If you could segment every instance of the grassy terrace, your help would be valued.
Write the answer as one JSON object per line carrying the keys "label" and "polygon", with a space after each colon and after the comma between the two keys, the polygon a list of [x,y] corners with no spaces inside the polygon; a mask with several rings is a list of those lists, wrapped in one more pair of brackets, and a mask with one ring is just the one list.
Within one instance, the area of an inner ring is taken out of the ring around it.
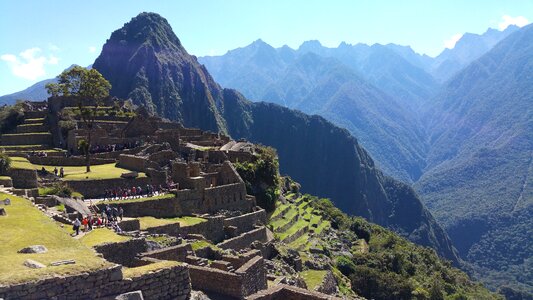
{"label": "grassy terrace", "polygon": [[[114,163],[109,164],[97,165],[91,166],[91,173],[85,173],[86,167],[84,166],[65,166],[64,169],[65,175],[64,179],[69,180],[106,179],[119,178],[121,174],[131,171],[129,170],[117,167]],[[22,157],[12,157],[12,168],[31,169],[40,170],[43,166],[48,172],[53,172],[55,166],[49,166],[39,165],[33,164],[26,159]],[[139,173],[139,177],[146,177],[145,173]],[[57,166],[58,168],[61,166]]]}
{"label": "grassy terrace", "polygon": [[[68,235],[67,231],[61,228],[53,221],[44,215],[27,200],[6,194],[0,193],[0,198],[3,199],[7,197],[11,199],[11,205],[5,207],[8,215],[0,217],[0,262],[0,283],[5,284],[34,280],[56,275],[75,274],[96,270],[111,265],[104,260],[96,256],[94,251]],[[43,245],[48,249],[48,253],[38,254],[20,254],[16,252],[29,245]],[[22,263],[27,259],[32,259],[47,265],[45,269],[32,269],[25,267]],[[51,262],[68,259],[74,259],[76,264],[57,266],[48,266]]]}
{"label": "grassy terrace", "polygon": [[7,134],[3,134],[3,136],[19,136],[36,135],[50,135],[51,137],[51,133],[49,132],[34,132],[32,133],[17,133]]}
{"label": "grassy terrace", "polygon": [[326,275],[327,271],[323,270],[305,270],[307,271],[300,272],[300,274],[304,280],[306,284],[308,289],[311,290],[315,289],[322,281]]}
{"label": "grassy terrace", "polygon": [[183,227],[195,225],[201,223],[208,221],[203,218],[191,216],[187,216],[172,218],[156,218],[146,216],[148,217],[139,217],[140,225],[140,230],[145,230],[149,228],[178,223]]}
{"label": "grassy terrace", "polygon": [[129,240],[131,238],[116,234],[115,232],[107,228],[99,228],[91,231],[85,234],[80,240],[85,246],[91,247],[102,244],[110,242],[121,242]]}
{"label": "grassy terrace", "polygon": [[169,194],[163,194],[151,197],[135,198],[131,199],[117,200],[112,200],[102,201],[101,203],[105,204],[107,203],[112,204],[131,203],[149,201],[164,199],[171,199],[175,197],[175,195],[171,193],[167,193]]}

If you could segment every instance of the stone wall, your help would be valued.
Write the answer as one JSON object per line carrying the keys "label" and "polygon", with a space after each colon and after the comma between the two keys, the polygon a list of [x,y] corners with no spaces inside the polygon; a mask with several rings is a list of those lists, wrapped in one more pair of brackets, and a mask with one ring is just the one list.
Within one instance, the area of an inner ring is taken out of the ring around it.
{"label": "stone wall", "polygon": [[180,234],[184,235],[191,234],[201,234],[207,239],[215,243],[222,241],[224,238],[224,216],[213,216],[211,217],[207,217],[207,221],[197,224],[190,226],[184,226],[180,228]]}
{"label": "stone wall", "polygon": [[233,297],[238,299],[242,299],[246,296],[256,292],[267,287],[267,282],[263,258],[259,257],[255,257],[245,264],[234,273],[211,268],[190,265],[189,270],[191,281],[192,289],[210,292],[214,292],[221,295]]}
{"label": "stone wall", "polygon": [[0,185],[3,185],[5,187],[13,187],[13,182],[11,178],[7,176],[0,176]]}
{"label": "stone wall", "polygon": [[333,294],[337,293],[337,283],[334,276],[331,271],[327,271],[327,272],[322,281],[315,289],[316,291],[327,294]]}
{"label": "stone wall", "polygon": [[147,251],[147,242],[143,239],[132,239],[127,241],[115,243],[108,243],[100,245],[95,246],[94,248],[97,252],[102,254],[105,259],[112,262],[126,266],[134,266],[137,264],[134,262],[136,256],[141,253]]}
{"label": "stone wall", "polygon": [[221,209],[232,210],[239,210],[245,212],[249,212],[255,204],[247,200],[246,195],[246,188],[244,183],[233,183],[214,187],[206,188],[204,192],[204,198],[201,205],[206,208],[206,212],[215,212]]}
{"label": "stone wall", "polygon": [[[86,162],[85,157],[78,157],[70,156],[72,157],[58,156],[51,156],[43,157],[33,156],[29,156],[28,159],[31,163],[40,165],[57,166],[85,166]],[[106,159],[96,158],[92,157],[90,161],[91,161],[91,165],[97,165],[113,163],[116,161],[113,159]]]}
{"label": "stone wall", "polygon": [[[191,199],[199,200],[199,193],[191,190],[182,190],[177,192],[172,198],[157,199],[132,202],[120,201],[114,201],[108,204],[111,206],[122,206],[124,212],[124,216],[129,217],[133,217],[150,216],[158,218],[181,216],[188,213],[182,209],[182,202]],[[101,209],[106,205],[98,203],[98,207]]]}
{"label": "stone wall", "polygon": [[125,154],[121,154],[120,156],[119,154],[119,160],[118,165],[119,167],[140,172],[145,172],[147,164],[148,164],[148,159],[143,157],[132,155]]}
{"label": "stone wall", "polygon": [[229,239],[217,244],[218,247],[224,249],[232,249],[239,250],[244,249],[248,247],[255,241],[266,242],[268,238],[267,237],[266,227],[262,226],[262,227],[244,233],[236,237]]}
{"label": "stone wall", "polygon": [[237,234],[238,234],[252,230],[255,228],[255,225],[266,225],[266,213],[264,209],[260,209],[260,210],[238,216],[230,218],[224,220],[224,227],[230,226],[234,226],[238,228]]}
{"label": "stone wall", "polygon": [[247,300],[283,300],[287,299],[296,300],[331,300],[342,299],[336,297],[316,292],[309,291],[304,289],[292,286],[280,284],[246,297]]}
{"label": "stone wall", "polygon": [[120,178],[109,179],[93,180],[67,180],[64,182],[74,190],[81,193],[86,198],[103,197],[105,189],[126,188],[130,188],[134,186],[139,186],[144,187],[148,184],[160,185],[160,182],[152,182],[151,178],[147,177],[141,177],[132,179]]}
{"label": "stone wall", "polygon": [[44,145],[52,145],[52,135],[49,133],[28,133],[26,134],[6,134],[2,135],[1,139],[2,145],[37,145],[35,144]]}
{"label": "stone wall", "polygon": [[185,261],[185,258],[188,254],[188,252],[192,252],[192,245],[187,243],[165,248],[143,253],[140,255],[143,257],[148,257],[162,260]]}
{"label": "stone wall", "polygon": [[11,177],[13,185],[13,187],[20,189],[26,189],[37,188],[38,186],[37,178],[37,174],[36,170],[10,168],[7,172],[7,176]]}
{"label": "stone wall", "polygon": [[83,273],[78,275],[63,277],[48,278],[12,286],[0,286],[0,298],[9,299],[86,299],[110,299],[117,295],[132,291],[141,290],[145,299],[189,299],[191,289],[188,269],[184,264],[154,271],[138,276],[126,279],[123,278],[121,266],[114,266],[110,268],[88,273]]}
{"label": "stone wall", "polygon": [[238,269],[236,270],[235,274],[241,275],[242,285],[242,295],[246,296],[267,288],[267,283],[266,272],[263,257],[257,256],[251,259]]}

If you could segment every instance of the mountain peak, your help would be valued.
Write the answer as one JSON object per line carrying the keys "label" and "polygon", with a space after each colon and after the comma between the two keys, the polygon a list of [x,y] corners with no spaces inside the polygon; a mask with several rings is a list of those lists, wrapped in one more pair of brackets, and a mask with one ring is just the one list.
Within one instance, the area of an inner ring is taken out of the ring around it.
{"label": "mountain peak", "polygon": [[304,41],[300,46],[298,49],[298,51],[308,51],[312,52],[322,48],[323,47],[319,40],[310,40],[308,41]]}
{"label": "mountain peak", "polygon": [[150,43],[158,48],[169,47],[174,46],[183,49],[180,41],[173,31],[167,20],[158,14],[149,12],[143,12],[133,18],[121,28],[112,33],[110,40],[130,42],[137,45],[149,42]]}

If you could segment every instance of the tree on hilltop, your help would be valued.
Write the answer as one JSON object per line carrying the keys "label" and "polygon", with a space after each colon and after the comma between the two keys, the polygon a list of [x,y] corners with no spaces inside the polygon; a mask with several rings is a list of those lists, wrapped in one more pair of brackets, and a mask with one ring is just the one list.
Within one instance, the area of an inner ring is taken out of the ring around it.
{"label": "tree on hilltop", "polygon": [[[63,96],[76,97],[81,120],[87,132],[83,150],[86,160],[86,172],[90,172],[90,154],[92,131],[93,131],[98,109],[102,104],[104,99],[109,96],[109,92],[111,88],[111,84],[95,69],[88,69],[78,66],[72,68],[61,73],[58,77],[58,83],[50,83],[46,85],[47,92],[53,97]],[[90,106],[85,104],[94,100],[94,105]]]}

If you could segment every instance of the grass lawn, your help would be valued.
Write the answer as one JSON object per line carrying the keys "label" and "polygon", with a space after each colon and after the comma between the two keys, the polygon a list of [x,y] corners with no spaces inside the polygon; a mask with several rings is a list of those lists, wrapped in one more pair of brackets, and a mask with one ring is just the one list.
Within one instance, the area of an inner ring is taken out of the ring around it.
{"label": "grass lawn", "polygon": [[172,218],[156,218],[147,216],[145,217],[139,217],[140,225],[140,229],[145,230],[149,228],[178,223],[183,227],[195,225],[207,221],[206,219],[198,217],[191,216],[187,216]]}
{"label": "grass lawn", "polygon": [[271,224],[275,230],[276,229],[292,221],[292,220],[298,213],[297,209],[296,209],[293,207],[291,207],[282,218],[278,219],[273,222],[271,222]]}
{"label": "grass lawn", "polygon": [[314,290],[322,281],[327,273],[327,271],[323,270],[306,270],[308,271],[304,271],[300,272],[300,274],[306,283],[308,290]]}
{"label": "grass lawn", "polygon": [[[68,235],[67,231],[61,228],[53,221],[42,213],[27,200],[22,198],[0,193],[0,198],[3,199],[7,197],[11,199],[11,205],[5,207],[8,215],[0,217],[0,267],[0,280],[2,284],[28,281],[55,275],[76,274],[100,269],[111,264],[98,257],[94,251]],[[20,254],[16,252],[29,245],[43,245],[48,249],[48,253],[38,254]],[[22,263],[27,259],[32,259],[47,265],[45,269],[32,269],[25,267]],[[51,262],[68,259],[74,259],[77,264],[57,266],[48,266]]]}
{"label": "grass lawn", "polygon": [[131,238],[116,234],[115,232],[107,228],[97,228],[86,234],[79,240],[85,245],[91,247],[105,243],[110,242],[121,242],[129,240]]}
{"label": "grass lawn", "polygon": [[222,250],[216,246],[216,245],[211,244],[209,241],[202,240],[198,240],[191,243],[191,245],[192,249],[195,251],[202,248],[209,247],[214,250]]}
{"label": "grass lawn", "polygon": [[[130,172],[130,170],[125,169],[116,167],[114,163],[109,164],[95,165],[91,166],[91,173],[85,173],[86,167],[84,166],[65,166],[64,170],[65,175],[64,180],[76,180],[99,179],[106,179],[119,178],[122,173]],[[12,166],[13,168],[41,170],[43,166],[48,172],[53,172],[55,166],[50,166],[36,165],[29,162],[26,158],[20,157],[12,157]],[[138,177],[146,177],[145,173],[140,172]],[[58,170],[61,166],[57,166]]]}
{"label": "grass lawn", "polygon": [[170,199],[175,197],[175,195],[171,193],[167,194],[164,194],[151,197],[138,198],[121,200],[112,200],[102,201],[101,203],[105,204],[106,203],[112,204],[129,203],[158,200],[161,199]]}
{"label": "grass lawn", "polygon": [[162,261],[146,265],[133,268],[129,268],[123,267],[123,274],[124,278],[132,278],[140,276],[149,272],[158,270],[168,268],[175,266],[181,265],[181,263],[176,261],[168,261],[164,260],[166,261]]}

